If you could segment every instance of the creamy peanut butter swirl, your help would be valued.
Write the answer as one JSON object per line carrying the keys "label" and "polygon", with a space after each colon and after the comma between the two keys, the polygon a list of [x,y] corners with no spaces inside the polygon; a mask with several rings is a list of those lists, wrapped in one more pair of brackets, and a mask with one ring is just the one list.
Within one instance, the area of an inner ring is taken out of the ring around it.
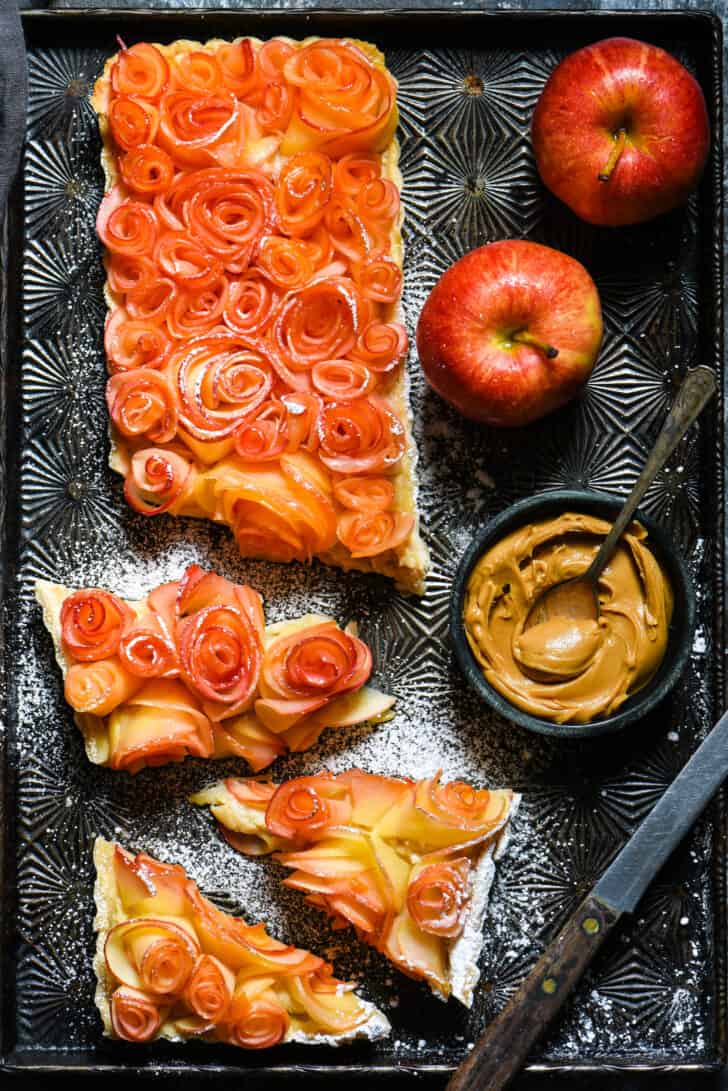
{"label": "creamy peanut butter swirl", "polygon": [[633,522],[599,579],[599,621],[554,618],[523,631],[534,600],[550,587],[585,572],[611,524],[584,514],[566,513],[557,518],[517,529],[486,552],[475,565],[467,586],[464,613],[465,632],[471,648],[489,683],[514,705],[530,714],[561,723],[586,723],[616,711],[625,700],[648,683],[664,659],[674,596],[669,581],[646,543],[647,531]]}

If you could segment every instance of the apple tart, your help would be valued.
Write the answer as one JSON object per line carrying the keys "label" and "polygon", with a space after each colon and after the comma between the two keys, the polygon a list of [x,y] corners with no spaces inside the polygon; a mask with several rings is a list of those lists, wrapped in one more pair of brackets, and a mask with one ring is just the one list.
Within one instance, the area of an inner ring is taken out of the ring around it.
{"label": "apple tart", "polygon": [[396,85],[378,49],[364,42],[310,38],[302,42],[278,37],[265,42],[250,38],[124,47],[107,61],[91,100],[99,119],[107,191],[98,213],[97,232],[106,249],[108,400],[112,436],[111,467],[125,476],[125,498],[136,511],[149,517],[165,512],[226,522],[244,555],[285,562],[318,558],[336,566],[385,573],[407,591],[421,592],[429,558],[418,529],[413,443],[404,364],[409,341],[401,320],[402,252]]}
{"label": "apple tart", "polygon": [[445,1000],[451,995],[469,1007],[479,975],[477,963],[482,943],[482,928],[496,859],[505,847],[508,826],[521,798],[510,790],[477,790],[463,782],[442,783],[439,775],[418,782],[366,773],[356,769],[336,775],[325,772],[276,784],[255,779],[228,778],[191,797],[192,803],[209,806],[228,842],[247,856],[275,853],[275,859],[291,871],[284,884],[304,893],[306,902],[328,914],[338,927],[353,926],[361,938],[376,948],[407,975],[425,980],[436,995]]}
{"label": "apple tart", "polygon": [[228,1043],[246,1049],[264,1049],[286,1042],[336,1045],[360,1037],[375,1039],[388,1035],[390,1027],[384,1014],[353,992],[353,986],[334,978],[331,965],[311,952],[281,943],[268,934],[263,924],[252,926],[220,910],[205,898],[181,866],[162,863],[145,854],[133,855],[118,845],[97,837],[94,850],[97,947],[93,965],[97,976],[96,1004],[102,1018],[105,1036],[137,1043],[163,1038],[177,1042],[193,1038]]}
{"label": "apple tart", "polygon": [[372,667],[371,652],[350,624],[343,630],[330,618],[314,614],[266,626],[261,597],[257,591],[191,564],[180,580],[158,586],[143,600],[130,603],[103,589],[74,590],[41,580],[35,588],[64,678],[64,690],[92,762],[135,773],[141,768],[182,760],[188,755],[204,758],[243,757],[255,772],[267,767],[279,754],[311,748],[325,728],[387,720],[395,699],[367,686]]}

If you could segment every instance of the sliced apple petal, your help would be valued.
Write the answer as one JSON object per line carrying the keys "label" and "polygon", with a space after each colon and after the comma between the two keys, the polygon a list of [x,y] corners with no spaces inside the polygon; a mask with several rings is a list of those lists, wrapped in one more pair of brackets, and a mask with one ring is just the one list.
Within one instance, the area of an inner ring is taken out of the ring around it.
{"label": "sliced apple petal", "polygon": [[447,959],[446,948],[442,940],[435,936],[421,932],[405,908],[393,922],[382,946],[383,953],[404,972],[411,976],[425,978],[444,994],[449,994],[450,989],[447,977]]}
{"label": "sliced apple petal", "polygon": [[285,742],[261,723],[254,713],[248,712],[240,716],[223,721],[214,724],[214,757],[236,756],[243,757],[255,773],[267,768],[278,757],[284,754],[286,750]]}
{"label": "sliced apple petal", "polygon": [[265,727],[276,735],[285,732],[296,724],[304,717],[325,705],[328,700],[324,698],[303,698],[299,700],[290,700],[271,698],[261,698],[255,702],[255,714]]}
{"label": "sliced apple petal", "polygon": [[351,820],[353,824],[369,829],[377,827],[383,816],[394,807],[405,795],[409,794],[411,782],[403,780],[370,774],[354,769],[338,775],[338,779],[349,785],[353,803]]}
{"label": "sliced apple petal", "polygon": [[332,728],[350,726],[363,723],[381,723],[395,703],[396,698],[382,693],[365,685],[359,691],[334,698],[326,707],[308,717],[306,722],[312,725]]}

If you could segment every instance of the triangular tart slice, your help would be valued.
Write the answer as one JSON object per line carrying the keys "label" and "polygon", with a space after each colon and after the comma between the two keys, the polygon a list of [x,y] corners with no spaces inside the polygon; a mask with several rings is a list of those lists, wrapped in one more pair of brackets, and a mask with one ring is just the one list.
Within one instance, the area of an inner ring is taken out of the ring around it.
{"label": "triangular tart slice", "polygon": [[463,782],[442,783],[440,775],[418,781],[375,775],[355,769],[335,775],[325,772],[277,784],[253,779],[228,778],[191,797],[192,803],[209,806],[231,846],[248,856],[270,853],[291,872],[283,883],[304,893],[308,903],[327,913],[339,926],[352,925],[362,939],[381,951],[396,967],[408,975],[426,980],[435,994],[446,1000],[451,995],[469,1007],[479,975],[477,964],[482,944],[483,923],[496,859],[505,847],[509,824],[521,798],[510,790],[476,789]]}
{"label": "triangular tart slice", "polygon": [[266,626],[261,596],[252,589],[191,564],[179,580],[160,585],[140,601],[128,602],[106,590],[93,589],[76,590],[39,580],[36,591],[64,678],[64,690],[92,762],[135,773],[142,768],[181,760],[190,755],[202,758],[243,757],[256,773],[286,752],[311,748],[325,728],[380,722],[389,718],[394,699],[366,685],[373,665],[369,647],[357,637],[355,624],[343,629],[331,618],[314,614]]}
{"label": "triangular tart slice", "polygon": [[360,1037],[373,1040],[389,1034],[389,1021],[374,1005],[361,999],[350,985],[333,978],[332,967],[316,954],[276,941],[261,923],[253,927],[218,909],[203,896],[181,866],[162,863],[145,854],[133,855],[116,844],[97,837],[94,850],[97,947],[93,965],[97,976],[96,1003],[107,1036],[136,1043],[162,1038],[177,1042],[192,1039],[226,1043],[249,1049],[263,1049],[287,1042],[336,1045]]}

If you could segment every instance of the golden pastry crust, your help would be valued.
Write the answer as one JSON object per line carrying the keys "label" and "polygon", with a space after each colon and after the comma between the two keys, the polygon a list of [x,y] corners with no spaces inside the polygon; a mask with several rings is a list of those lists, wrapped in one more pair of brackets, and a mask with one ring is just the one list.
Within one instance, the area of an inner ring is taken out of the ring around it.
{"label": "golden pastry crust", "polygon": [[[413,435],[413,425],[407,369],[405,362],[393,371],[390,381],[380,391],[388,398],[404,426],[406,434],[406,451],[393,480],[397,510],[414,516],[415,524],[409,537],[401,546],[374,557],[354,558],[339,541],[332,549],[316,555],[322,562],[347,570],[380,573],[395,580],[397,587],[405,592],[424,594],[425,578],[430,566],[429,552],[421,536],[417,496],[416,466],[418,457]],[[90,102],[97,116],[102,142],[101,161],[107,191],[119,181],[108,118],[111,85],[110,72],[119,54],[107,58],[103,72],[97,81]],[[221,39],[211,39],[204,43],[181,39],[168,45],[152,43],[167,59],[195,51],[213,52],[226,43]],[[401,193],[403,183],[399,165],[399,142],[394,138],[381,155],[383,176],[393,182]],[[109,464],[114,471],[125,475],[128,465],[128,457],[123,440],[109,423],[111,446]],[[392,230],[391,256],[402,269],[403,249],[401,230],[403,215],[402,211]],[[385,68],[384,55],[371,43],[350,39],[379,66]],[[119,305],[119,300],[107,282],[103,292],[109,312]],[[401,302],[389,305],[385,321],[402,320]],[[280,36],[289,44],[302,47],[321,39],[315,36],[298,41]],[[253,47],[258,48],[262,43],[260,39],[250,38]],[[198,513],[185,511],[185,515],[200,517]],[[234,43],[244,40],[238,37]]]}

